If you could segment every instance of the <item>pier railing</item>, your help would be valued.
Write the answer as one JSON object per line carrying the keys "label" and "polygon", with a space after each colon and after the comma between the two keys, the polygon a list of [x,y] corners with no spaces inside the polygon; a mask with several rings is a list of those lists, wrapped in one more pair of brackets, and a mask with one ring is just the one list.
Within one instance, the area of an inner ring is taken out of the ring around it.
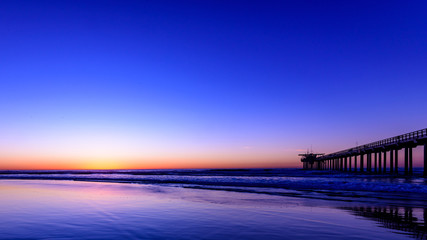
{"label": "pier railing", "polygon": [[325,155],[320,159],[326,159],[332,156],[348,154],[348,153],[361,152],[371,149],[389,146],[392,145],[396,145],[409,142],[427,138],[427,128],[425,129],[419,130],[389,138],[374,142],[348,149],[336,152],[329,154]]}

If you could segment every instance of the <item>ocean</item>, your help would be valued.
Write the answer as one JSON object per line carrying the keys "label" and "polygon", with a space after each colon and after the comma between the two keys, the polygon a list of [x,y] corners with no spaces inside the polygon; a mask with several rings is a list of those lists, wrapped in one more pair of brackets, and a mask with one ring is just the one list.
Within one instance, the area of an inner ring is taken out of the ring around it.
{"label": "ocean", "polygon": [[190,169],[168,170],[92,170],[60,171],[0,171],[0,239],[314,239],[427,239],[427,180],[421,176],[422,169],[415,168],[413,177],[292,169]]}

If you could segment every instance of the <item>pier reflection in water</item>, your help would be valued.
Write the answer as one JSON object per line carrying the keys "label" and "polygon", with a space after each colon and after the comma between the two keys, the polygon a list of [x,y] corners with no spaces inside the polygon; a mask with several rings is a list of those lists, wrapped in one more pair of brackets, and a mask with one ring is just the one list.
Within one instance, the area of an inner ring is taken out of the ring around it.
{"label": "pier reflection in water", "polygon": [[346,210],[354,215],[359,216],[373,220],[379,223],[378,225],[385,228],[397,230],[405,232],[409,235],[417,239],[427,239],[427,208],[398,207],[342,207],[340,208]]}

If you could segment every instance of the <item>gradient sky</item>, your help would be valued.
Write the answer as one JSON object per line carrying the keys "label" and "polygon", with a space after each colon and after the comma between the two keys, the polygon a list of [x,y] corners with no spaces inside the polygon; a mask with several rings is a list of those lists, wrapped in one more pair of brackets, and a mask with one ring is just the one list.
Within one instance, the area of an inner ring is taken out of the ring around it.
{"label": "gradient sky", "polygon": [[312,147],[313,151],[328,153],[427,127],[427,1],[117,1],[14,1],[0,1],[0,169],[160,168],[263,167],[300,167],[298,153]]}

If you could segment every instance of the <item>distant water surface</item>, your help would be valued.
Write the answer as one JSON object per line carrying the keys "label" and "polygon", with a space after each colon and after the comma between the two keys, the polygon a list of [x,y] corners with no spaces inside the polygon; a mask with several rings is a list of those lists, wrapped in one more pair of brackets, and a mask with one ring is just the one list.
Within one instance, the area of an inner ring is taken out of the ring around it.
{"label": "distant water surface", "polygon": [[59,171],[0,171],[0,179],[52,180],[64,180],[145,184],[152,184],[166,186],[177,186],[191,188],[234,191],[287,196],[295,196],[320,199],[330,199],[344,201],[360,201],[375,202],[379,200],[393,204],[427,207],[427,179],[422,178],[422,168],[414,168],[415,177],[407,178],[403,176],[377,175],[368,175],[338,172],[333,173],[326,171],[306,171],[298,169],[199,169],[193,170],[189,169],[179,170],[93,170]]}
{"label": "distant water surface", "polygon": [[332,175],[314,171],[310,172],[293,169],[243,169],[239,170],[132,170],[110,171],[10,171],[0,173],[0,239],[7,239],[232,239],[426,239],[426,185],[423,178],[410,178],[344,174]]}

